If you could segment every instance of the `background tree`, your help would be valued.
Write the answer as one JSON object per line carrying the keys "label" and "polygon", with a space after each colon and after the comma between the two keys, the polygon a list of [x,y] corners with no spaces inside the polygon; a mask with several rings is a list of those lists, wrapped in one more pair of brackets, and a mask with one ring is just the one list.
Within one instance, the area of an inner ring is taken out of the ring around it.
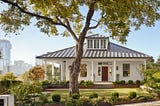
{"label": "background tree", "polygon": [[[78,84],[78,77],[80,70],[80,65],[83,52],[83,45],[87,31],[100,27],[110,34],[111,37],[123,43],[126,42],[126,38],[129,32],[131,27],[135,27],[135,29],[139,29],[141,25],[152,26],[154,25],[156,20],[159,20],[160,17],[158,11],[160,4],[160,0],[42,0],[0,0],[2,4],[3,3],[8,4],[8,8],[2,12],[0,18],[0,22],[2,26],[2,30],[8,33],[18,33],[18,30],[23,30],[23,27],[31,23],[31,18],[34,18],[35,25],[40,28],[41,32],[45,33],[49,35],[59,35],[59,32],[66,37],[71,35],[74,39],[76,43],[76,47],[75,58],[70,69],[70,93],[79,93]],[[59,31],[58,30],[58,26],[64,27],[64,31]],[[86,11],[80,11],[80,8],[84,8]]]}
{"label": "background tree", "polygon": [[45,72],[43,67],[41,66],[35,66],[29,70],[28,76],[30,80],[35,81],[43,80],[44,78],[44,76]]}

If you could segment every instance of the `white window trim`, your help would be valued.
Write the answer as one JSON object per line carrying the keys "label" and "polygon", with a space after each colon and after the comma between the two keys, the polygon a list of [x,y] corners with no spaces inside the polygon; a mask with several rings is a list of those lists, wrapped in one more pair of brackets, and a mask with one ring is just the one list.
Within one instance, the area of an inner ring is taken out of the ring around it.
{"label": "white window trim", "polygon": [[[87,48],[89,49],[107,49],[107,42],[108,44],[107,39],[87,39]],[[90,44],[91,42],[89,41],[92,41],[92,44]],[[101,46],[102,41],[103,43]],[[91,47],[90,45],[92,45],[92,48]],[[97,44],[97,42],[98,42],[98,43]],[[95,43],[96,43],[96,44],[95,45]]]}

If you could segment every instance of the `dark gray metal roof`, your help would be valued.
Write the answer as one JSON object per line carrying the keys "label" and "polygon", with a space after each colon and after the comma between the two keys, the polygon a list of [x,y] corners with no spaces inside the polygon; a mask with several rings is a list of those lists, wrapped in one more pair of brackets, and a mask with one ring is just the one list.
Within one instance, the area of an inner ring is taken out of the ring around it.
{"label": "dark gray metal roof", "polygon": [[97,38],[96,39],[98,38],[99,39],[104,39],[105,37],[105,39],[109,37],[103,35],[97,34],[95,34],[93,35],[86,36],[86,38],[93,39]]}
{"label": "dark gray metal roof", "polygon": [[[108,49],[85,49],[86,47],[86,43],[84,46],[83,58],[150,58],[151,56],[145,54],[128,48],[115,44],[111,42],[109,42],[109,44]],[[73,47],[75,46],[71,47],[60,50],[53,52],[49,52],[45,54],[35,57],[38,58],[74,58],[75,54],[75,47]]]}

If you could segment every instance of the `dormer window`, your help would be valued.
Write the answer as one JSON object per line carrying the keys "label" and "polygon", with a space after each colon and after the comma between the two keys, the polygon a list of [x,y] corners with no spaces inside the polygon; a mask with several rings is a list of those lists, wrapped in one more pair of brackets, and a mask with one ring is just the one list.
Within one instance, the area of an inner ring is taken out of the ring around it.
{"label": "dormer window", "polygon": [[107,49],[108,47],[109,38],[105,36],[97,34],[92,35],[88,36],[86,38],[87,45],[87,49]]}
{"label": "dormer window", "polygon": [[107,43],[106,39],[88,39],[87,42],[87,48],[90,49],[106,49],[107,47]]}

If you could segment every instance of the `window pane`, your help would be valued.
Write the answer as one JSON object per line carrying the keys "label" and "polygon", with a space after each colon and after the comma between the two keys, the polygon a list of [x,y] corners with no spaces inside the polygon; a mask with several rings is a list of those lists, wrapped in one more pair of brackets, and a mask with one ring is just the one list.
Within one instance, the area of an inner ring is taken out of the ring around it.
{"label": "window pane", "polygon": [[125,77],[129,76],[130,72],[130,64],[123,64],[123,76]]}
{"label": "window pane", "polygon": [[98,48],[96,46],[96,42],[98,41],[94,40],[94,48]]}
{"label": "window pane", "polygon": [[106,48],[106,40],[104,40],[104,48]]}
{"label": "window pane", "polygon": [[98,67],[98,76],[101,76],[101,67]]}
{"label": "window pane", "polygon": [[85,64],[81,64],[80,67],[80,77],[87,77],[87,65]]}
{"label": "window pane", "polygon": [[97,47],[95,48],[99,48],[99,40],[97,40],[97,44],[96,45]]}
{"label": "window pane", "polygon": [[92,41],[93,40],[88,40],[87,48],[93,48]]}

